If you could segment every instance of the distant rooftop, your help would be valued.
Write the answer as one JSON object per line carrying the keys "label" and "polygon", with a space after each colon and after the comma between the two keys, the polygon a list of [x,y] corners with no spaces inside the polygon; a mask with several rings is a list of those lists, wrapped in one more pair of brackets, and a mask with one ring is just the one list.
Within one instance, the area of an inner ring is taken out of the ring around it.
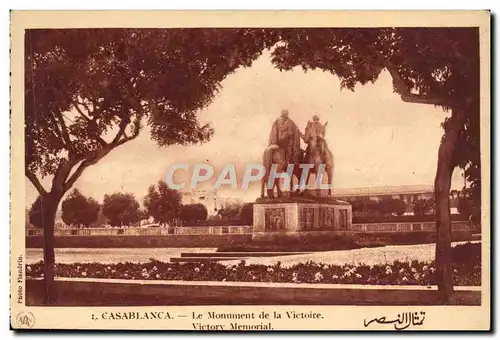
{"label": "distant rooftop", "polygon": [[190,195],[207,194],[211,194],[216,195],[218,192],[218,190],[214,189],[184,189],[179,191],[181,195]]}
{"label": "distant rooftop", "polygon": [[397,186],[375,187],[356,188],[338,189],[333,189],[333,196],[339,197],[350,196],[388,195],[409,194],[413,194],[430,193],[434,191],[433,185],[404,185],[402,186]]}

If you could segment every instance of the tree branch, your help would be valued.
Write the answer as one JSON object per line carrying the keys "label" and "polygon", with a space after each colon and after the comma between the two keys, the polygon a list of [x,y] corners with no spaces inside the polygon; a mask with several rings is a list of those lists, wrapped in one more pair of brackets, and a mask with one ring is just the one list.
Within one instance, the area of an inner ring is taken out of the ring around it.
{"label": "tree branch", "polygon": [[61,113],[56,111],[55,116],[56,120],[58,121],[61,128],[62,137],[66,144],[68,149],[68,152],[71,154],[75,153],[75,150],[70,138],[68,130],[64,122],[64,120]]}
{"label": "tree branch", "polygon": [[89,115],[93,115],[94,113],[97,109],[95,106],[93,110],[90,110],[90,109],[86,103],[85,103],[83,99],[81,102],[79,100],[77,104],[80,105],[81,105],[86,109],[89,114]]}
{"label": "tree branch", "polygon": [[63,187],[63,189],[65,192],[71,188],[79,177],[81,176],[83,172],[83,171],[89,166],[85,164],[85,161],[81,161],[80,165],[71,176],[64,184]]}
{"label": "tree branch", "polygon": [[62,162],[58,167],[54,175],[52,182],[52,187],[51,191],[55,190],[64,193],[64,184],[70,173],[72,168],[78,162],[70,158],[69,160],[63,159],[60,161]]}
{"label": "tree branch", "polygon": [[[81,85],[83,86],[88,93],[88,94],[84,96],[80,96],[80,99],[81,97],[83,102],[83,97],[86,97],[92,104],[94,110],[91,112],[93,113],[96,111],[99,105],[97,100],[95,100],[93,99],[97,97],[95,90],[91,88],[85,84],[85,82],[84,81]],[[88,111],[89,113],[92,111]]]}
{"label": "tree branch", "polygon": [[452,106],[451,102],[442,98],[438,96],[424,95],[411,93],[410,89],[405,83],[401,77],[395,65],[381,52],[380,52],[374,45],[367,46],[373,54],[376,59],[377,64],[378,64],[382,67],[387,69],[391,76],[393,80],[393,87],[396,93],[398,93],[403,101],[412,103],[427,104],[448,107]]}
{"label": "tree branch", "polygon": [[[103,147],[107,146],[108,143],[104,140],[98,132],[94,131],[92,131],[92,129],[96,123],[95,124],[95,120],[90,118],[85,114],[81,110],[78,105],[80,103],[72,102],[74,107],[83,119],[87,122],[89,126],[89,131],[90,129],[93,133],[94,137],[98,143],[100,143]],[[84,103],[84,105],[89,113],[90,112],[87,106]]]}
{"label": "tree branch", "polygon": [[[83,112],[79,107],[79,103],[73,101],[72,103],[75,108],[82,118],[83,118],[88,122],[92,122],[92,119],[85,114]],[[87,106],[87,111],[90,112]]]}
{"label": "tree branch", "polygon": [[[126,120],[122,121],[120,128],[120,130],[115,138],[112,143],[106,143],[106,145],[99,149],[90,152],[86,154],[81,162],[72,175],[67,180],[63,185],[63,191],[65,192],[71,188],[78,179],[83,173],[86,168],[90,166],[95,164],[104,157],[112,150],[116,147],[121,145],[135,138],[139,135],[140,129],[140,119],[136,119],[134,123],[134,130],[131,136],[127,136],[125,132],[128,122],[125,124]],[[77,164],[73,162],[72,167]],[[120,139],[123,135],[125,138]]]}
{"label": "tree branch", "polygon": [[423,95],[411,93],[409,88],[404,82],[398,72],[395,66],[386,61],[384,64],[385,68],[389,71],[393,80],[393,85],[394,89],[401,97],[404,102],[427,104],[447,107],[452,106],[451,102],[442,98],[435,96],[427,95]]}
{"label": "tree branch", "polygon": [[58,138],[59,140],[59,138],[64,140],[61,129],[60,130],[59,125],[55,119],[53,115],[49,115],[49,118],[52,123],[53,125],[54,123],[54,130],[57,131]]}
{"label": "tree branch", "polygon": [[125,137],[119,141],[118,141],[116,145],[121,145],[129,141],[134,139],[139,135],[140,129],[140,120],[141,119],[137,118],[134,123],[134,130],[131,136],[127,136],[126,133],[123,134]]}
{"label": "tree branch", "polygon": [[42,196],[47,194],[47,192],[38,179],[35,175],[28,170],[26,168],[25,172],[25,176],[27,177],[37,190],[41,197]]}
{"label": "tree branch", "polygon": [[119,124],[120,129],[115,137],[112,141],[111,144],[115,145],[119,145],[120,138],[125,134],[125,130],[130,121],[131,120],[127,117],[128,118],[121,118],[120,125]]}
{"label": "tree branch", "polygon": [[[75,171],[63,185],[64,192],[70,189],[76,181],[82,174],[85,169],[90,166],[95,164],[104,157],[112,150],[117,146],[109,144],[105,147],[98,149],[88,153]],[[77,164],[76,162],[72,167]]]}

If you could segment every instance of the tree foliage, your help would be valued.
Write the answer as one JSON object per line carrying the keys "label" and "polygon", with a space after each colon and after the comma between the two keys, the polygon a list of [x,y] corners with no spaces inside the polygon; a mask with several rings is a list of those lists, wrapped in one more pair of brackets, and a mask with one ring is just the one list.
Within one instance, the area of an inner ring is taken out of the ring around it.
{"label": "tree foliage", "polygon": [[144,125],[148,125],[153,139],[161,146],[203,142],[208,140],[213,132],[209,125],[199,123],[196,115],[197,111],[209,104],[219,89],[220,83],[226,76],[241,66],[248,66],[271,41],[263,30],[229,29],[38,29],[26,31],[25,119],[26,123],[26,174],[38,189],[42,190],[35,175],[39,173],[43,176],[59,174],[61,190],[67,190],[87,166],[94,164],[112,149],[137,137]]}
{"label": "tree foliage", "polygon": [[[466,113],[460,119],[461,128],[457,147],[453,155],[452,167],[459,166],[465,169],[467,179],[475,190],[480,192],[479,113],[479,34],[477,28],[400,28],[338,29],[286,29],[281,32],[281,44],[273,51],[273,62],[282,70],[290,70],[298,66],[306,70],[322,69],[335,75],[340,79],[342,88],[353,90],[357,84],[374,83],[384,69],[392,75],[394,91],[400,95],[403,101],[437,105],[448,111],[458,106]],[[446,132],[450,129],[450,119],[459,119],[452,116],[444,119],[443,126]]]}
{"label": "tree foliage", "polygon": [[180,216],[181,206],[181,194],[176,190],[170,189],[164,181],[159,181],[157,186],[153,185],[149,187],[148,193],[144,200],[144,206],[148,214],[154,218],[155,222],[163,224],[171,224],[174,220]]}
{"label": "tree foliage", "polygon": [[[148,125],[152,139],[162,146],[203,142],[209,139],[213,132],[209,125],[199,123],[196,112],[210,103],[224,78],[240,66],[250,66],[266,47],[277,45],[273,52],[273,62],[280,70],[289,70],[298,66],[305,70],[318,68],[338,76],[343,88],[354,90],[356,84],[375,82],[384,68],[392,75],[394,90],[404,101],[436,105],[452,113],[443,123],[445,133],[441,142],[435,186],[437,214],[443,236],[438,238],[436,257],[438,272],[447,276],[448,286],[452,285],[450,264],[446,269],[441,265],[443,256],[451,258],[449,247],[449,190],[453,168],[463,167],[474,198],[480,197],[479,108],[479,37],[477,28],[413,28],[330,29],[72,29],[28,30],[25,35],[26,57],[25,95],[26,175],[44,198],[45,220],[53,223],[56,207],[66,191],[70,189],[86,168],[96,163],[115,148],[137,137],[144,126]],[[49,193],[41,186],[38,176],[54,176]],[[53,263],[53,250],[45,258]],[[46,264],[47,277],[53,276]]]}
{"label": "tree foliage", "polygon": [[481,214],[481,210],[480,199],[479,202],[473,188],[467,188],[462,191],[458,197],[458,204],[457,208],[459,213],[464,216],[471,219],[475,224],[480,224]]}
{"label": "tree foliage", "polygon": [[43,209],[42,200],[41,196],[38,196],[34,203],[31,206],[28,212],[28,217],[30,224],[37,228],[42,228],[43,226]]}
{"label": "tree foliage", "polygon": [[208,216],[208,212],[206,208],[203,204],[198,203],[196,204],[192,204],[182,205],[180,215],[181,220],[186,223],[195,223],[200,221],[204,221],[206,220]]}
{"label": "tree foliage", "polygon": [[434,199],[430,198],[428,199],[419,199],[415,201],[413,207],[413,211],[414,215],[419,216],[423,216],[429,214],[434,214],[435,212],[435,203]]}
{"label": "tree foliage", "polygon": [[400,216],[404,214],[406,211],[406,204],[403,200],[399,199],[392,198],[389,198],[381,200],[380,204],[380,208],[381,212],[385,215],[396,215]]}
{"label": "tree foliage", "polygon": [[401,216],[406,212],[407,208],[406,203],[402,200],[389,197],[385,197],[379,201],[368,199],[355,199],[350,202],[352,205],[353,213],[356,217],[360,217],[397,215]]}
{"label": "tree foliage", "polygon": [[[53,231],[55,214],[61,199],[88,167],[95,164],[117,147],[136,138],[147,124],[151,137],[160,146],[206,142],[214,132],[209,125],[200,123],[195,114],[210,103],[224,78],[240,66],[249,66],[273,40],[266,30],[258,29],[31,29],[25,32],[25,174],[43,199],[43,227],[45,231],[44,258],[46,291],[46,302],[49,303],[54,292],[53,285],[55,256]],[[50,188],[43,188],[39,177],[52,176]]]}
{"label": "tree foliage", "polygon": [[72,225],[89,227],[93,223],[97,222],[98,214],[101,208],[100,204],[97,201],[90,197],[88,198],[81,194],[78,189],[74,189],[62,203],[62,220],[68,225]]}
{"label": "tree foliage", "polygon": [[364,84],[376,81],[384,68],[390,73],[393,81],[393,89],[405,102],[435,105],[451,113],[443,122],[444,133],[438,151],[438,161],[434,185],[436,205],[437,238],[436,247],[436,273],[439,289],[445,303],[451,303],[453,288],[453,274],[451,250],[451,226],[449,194],[451,189],[451,177],[456,167],[464,168],[466,178],[479,197],[480,189],[479,104],[480,96],[479,28],[473,27],[414,28],[410,28],[308,29],[284,29],[282,35],[281,44],[274,52],[273,62],[281,69],[288,70],[298,66],[305,70],[318,68],[338,76],[342,88],[353,90],[356,84]]}
{"label": "tree foliage", "polygon": [[112,226],[128,226],[139,221],[141,217],[140,210],[140,206],[133,194],[125,193],[114,193],[110,195],[105,195],[102,207],[102,212]]}
{"label": "tree foliage", "polygon": [[249,225],[253,225],[253,213],[254,203],[244,203],[241,208],[240,212],[239,213],[239,219],[240,221]]}
{"label": "tree foliage", "polygon": [[239,214],[242,207],[240,204],[236,204],[232,203],[233,204],[228,204],[217,211],[217,213],[220,217],[228,220],[232,220],[233,219]]}

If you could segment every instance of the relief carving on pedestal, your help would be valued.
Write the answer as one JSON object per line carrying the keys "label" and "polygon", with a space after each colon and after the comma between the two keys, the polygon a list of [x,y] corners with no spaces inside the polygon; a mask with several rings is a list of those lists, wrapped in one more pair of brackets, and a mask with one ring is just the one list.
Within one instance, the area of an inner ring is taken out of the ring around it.
{"label": "relief carving on pedestal", "polygon": [[285,208],[267,208],[265,211],[265,231],[276,231],[285,230],[286,223],[285,214]]}
{"label": "relief carving on pedestal", "polygon": [[301,208],[300,215],[300,225],[302,230],[310,230],[314,228],[314,213],[315,209],[313,208],[309,208],[303,207],[305,208]]}
{"label": "relief carving on pedestal", "polygon": [[320,228],[328,228],[333,229],[334,227],[334,208],[330,207],[320,207],[319,210],[319,224]]}
{"label": "relief carving on pedestal", "polygon": [[348,211],[345,209],[339,209],[339,215],[340,213],[339,220],[339,229],[342,230],[347,230],[348,228]]}

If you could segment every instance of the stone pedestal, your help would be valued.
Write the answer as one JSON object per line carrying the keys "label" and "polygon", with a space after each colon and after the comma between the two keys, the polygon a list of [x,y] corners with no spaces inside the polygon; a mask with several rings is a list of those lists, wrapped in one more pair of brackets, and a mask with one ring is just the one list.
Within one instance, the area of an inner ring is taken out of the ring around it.
{"label": "stone pedestal", "polygon": [[270,199],[257,201],[254,205],[253,228],[253,239],[260,238],[270,233],[292,234],[297,233],[338,232],[349,232],[352,228],[352,209],[350,204],[346,202],[332,199],[299,199],[290,198],[286,199]]}

